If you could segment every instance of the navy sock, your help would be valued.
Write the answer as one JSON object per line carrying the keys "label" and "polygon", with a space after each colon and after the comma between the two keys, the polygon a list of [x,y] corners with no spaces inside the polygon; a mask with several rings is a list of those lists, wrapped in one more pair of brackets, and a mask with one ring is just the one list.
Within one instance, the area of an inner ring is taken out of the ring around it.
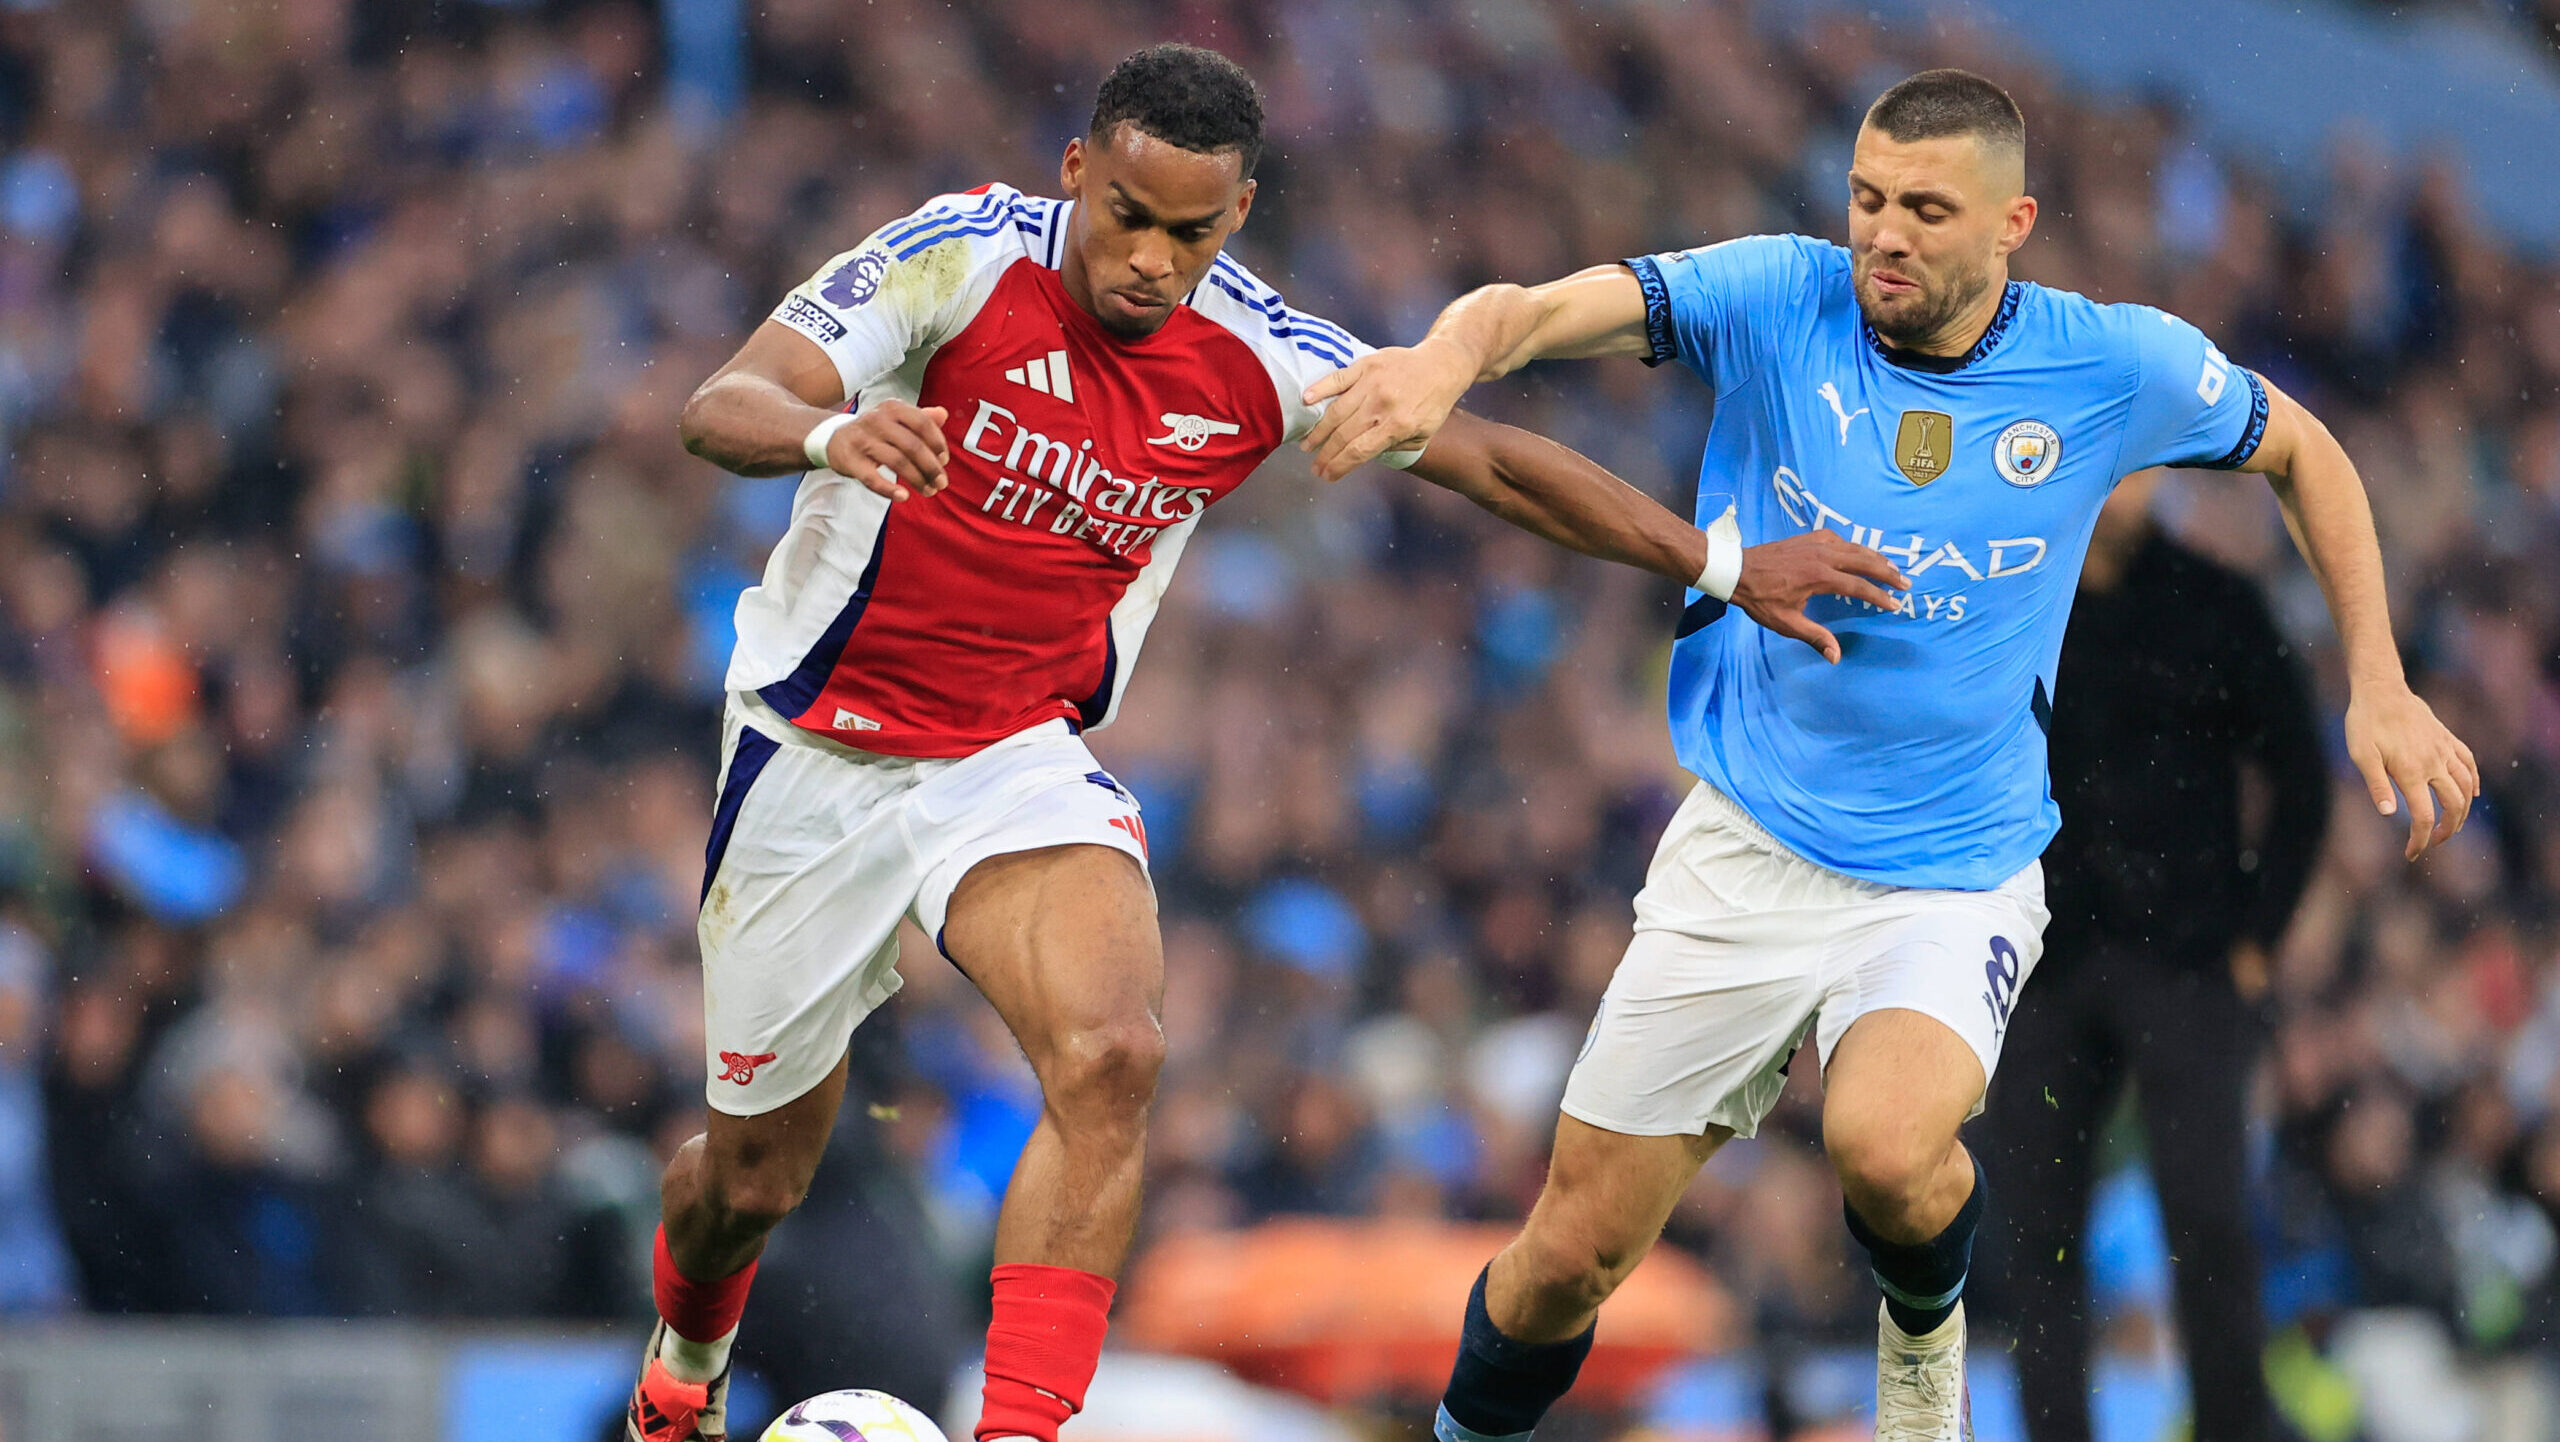
{"label": "navy sock", "polygon": [[1985,1204],[1987,1180],[1978,1158],[1974,1160],[1974,1187],[1953,1220],[1933,1240],[1911,1245],[1893,1243],[1876,1234],[1852,1207],[1843,1206],[1850,1233],[1870,1252],[1876,1281],[1884,1295],[1887,1312],[1906,1334],[1917,1337],[1935,1329],[1951,1315],[1963,1291],[1976,1232]]}
{"label": "navy sock", "polygon": [[1597,1324],[1573,1338],[1553,1343],[1524,1342],[1503,1335],[1494,1324],[1485,1305],[1488,1269],[1478,1277],[1468,1299],[1459,1352],[1441,1407],[1448,1418],[1479,1437],[1500,1438],[1526,1434],[1571,1387],[1593,1344]]}

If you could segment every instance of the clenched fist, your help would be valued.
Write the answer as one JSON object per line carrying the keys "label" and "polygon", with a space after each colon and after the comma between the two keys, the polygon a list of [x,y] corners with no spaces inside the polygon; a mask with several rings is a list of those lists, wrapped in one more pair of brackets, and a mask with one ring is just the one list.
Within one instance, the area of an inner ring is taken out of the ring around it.
{"label": "clenched fist", "polygon": [[942,406],[921,408],[894,398],[869,408],[829,437],[825,451],[829,468],[896,502],[907,499],[913,494],[934,495],[947,484],[948,443],[941,428],[949,413]]}

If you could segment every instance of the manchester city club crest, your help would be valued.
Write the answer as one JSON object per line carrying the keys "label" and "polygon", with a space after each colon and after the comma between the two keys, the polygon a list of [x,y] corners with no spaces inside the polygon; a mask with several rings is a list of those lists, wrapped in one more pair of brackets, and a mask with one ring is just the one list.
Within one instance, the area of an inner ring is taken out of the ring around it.
{"label": "manchester city club crest", "polygon": [[2057,467],[2062,451],[2062,440],[2052,427],[2038,420],[2022,420],[2009,425],[1998,434],[1994,446],[1994,463],[1999,473],[2011,486],[2030,489],[2046,481]]}

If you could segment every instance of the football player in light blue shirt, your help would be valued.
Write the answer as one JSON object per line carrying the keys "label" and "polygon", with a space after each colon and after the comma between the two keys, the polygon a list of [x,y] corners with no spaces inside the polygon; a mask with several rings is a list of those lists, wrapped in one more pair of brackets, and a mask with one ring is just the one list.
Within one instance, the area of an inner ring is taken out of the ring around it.
{"label": "football player in light blue shirt", "polygon": [[[1638,928],[1568,1085],[1548,1184],[1526,1227],[1479,1281],[1437,1430],[1449,1442],[1524,1436],[1578,1369],[1598,1305],[1643,1253],[1700,1162],[1730,1135],[1750,1135],[1776,1094],[1778,1068],[1811,1031],[1825,1064],[1825,1142],[1881,1287],[1878,1436],[1917,1439],[1965,1436],[1961,1288],[1983,1199],[1978,1170],[1956,1133],[1980,1103],[2016,993],[2042,948],[2041,852],[2057,828],[2043,735],[2068,608],[2098,509],[2120,477],[2156,465],[2262,472],[2328,599],[2352,680],[2346,747],[2384,815],[2406,798],[2411,859],[2458,829],[2479,786],[2472,755],[2407,687],[2391,634],[2371,513],[2353,463],[2317,419],[2176,317],[2008,279],[2008,258],[2031,234],[2038,206],[2024,191],[2024,122],[2005,91],[1963,71],[1931,71],[1894,86],[1871,108],[1852,157],[1848,248],[1800,236],[1758,236],[1595,268],[1540,287],[1492,286],[1453,303],[1419,346],[1367,356],[1310,391],[1334,406],[1307,442],[1328,479],[1381,451],[1422,445],[1468,387],[1542,357],[1622,355],[1686,364],[1715,388],[1696,519],[1725,524],[1728,568],[1708,573],[1683,614],[1668,686],[1677,755],[1703,783],[1671,825],[1637,905]],[[1891,560],[1900,594],[1833,595],[1800,543],[1826,531]]]}

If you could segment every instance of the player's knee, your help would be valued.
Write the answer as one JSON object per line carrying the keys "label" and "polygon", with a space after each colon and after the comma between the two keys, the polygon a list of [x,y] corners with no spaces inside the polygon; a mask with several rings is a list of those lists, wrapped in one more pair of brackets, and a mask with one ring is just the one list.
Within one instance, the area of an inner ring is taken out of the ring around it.
{"label": "player's knee", "polygon": [[1826,1146],[1843,1191],[1850,1204],[1871,1221],[1888,1224],[1924,1199],[1948,1153],[1952,1139],[1927,1137],[1908,1127],[1887,1126],[1862,1129],[1834,1129],[1826,1135]]}
{"label": "player's knee", "polygon": [[1142,1119],[1152,1100],[1166,1052],[1162,1030],[1153,1017],[1141,1012],[1071,1031],[1058,1043],[1042,1078],[1050,1108],[1078,1120],[1104,1124]]}

